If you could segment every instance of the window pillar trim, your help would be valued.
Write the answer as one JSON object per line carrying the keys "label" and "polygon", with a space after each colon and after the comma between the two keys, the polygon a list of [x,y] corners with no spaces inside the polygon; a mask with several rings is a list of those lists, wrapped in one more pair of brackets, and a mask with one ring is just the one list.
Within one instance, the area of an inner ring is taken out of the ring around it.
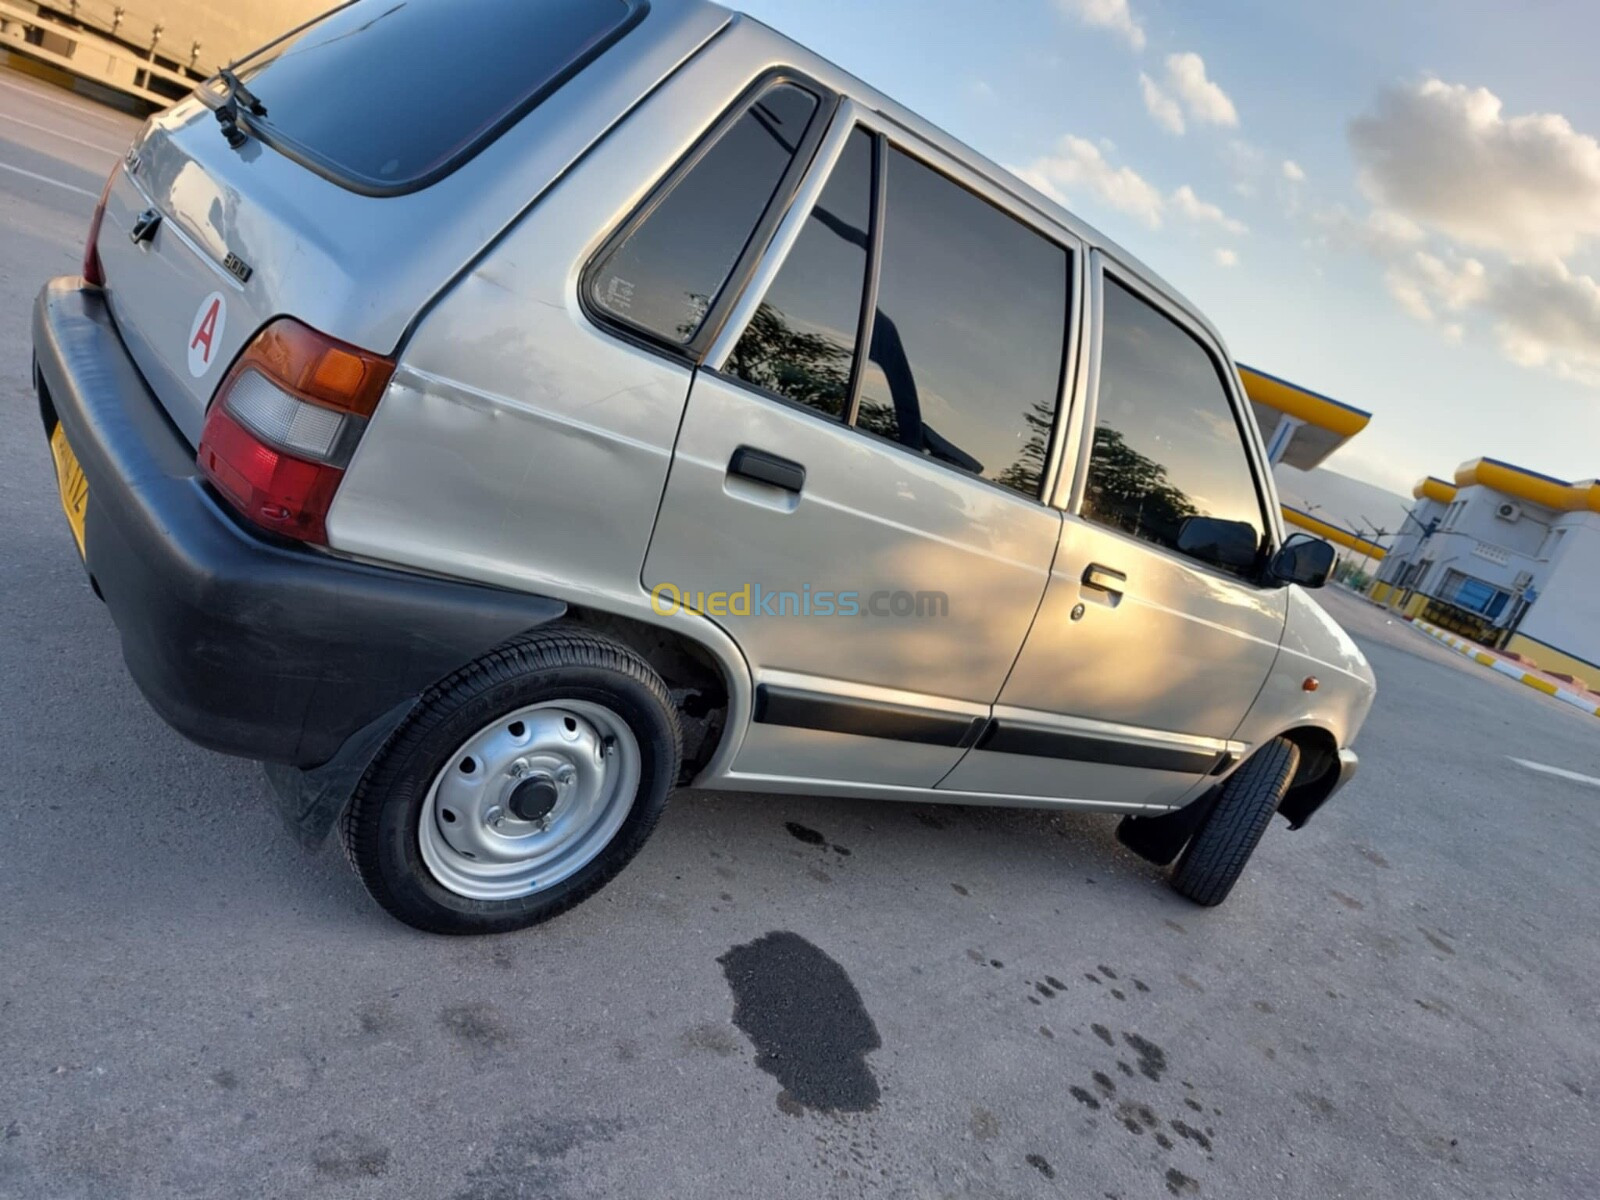
{"label": "window pillar trim", "polygon": [[858,325],[857,350],[853,360],[847,400],[843,420],[846,425],[853,428],[858,420],[863,382],[870,359],[879,295],[884,230],[887,202],[888,145],[883,133],[866,130],[873,138],[871,211],[868,242],[868,260],[861,312]]}
{"label": "window pillar trim", "polygon": [[[786,198],[787,209],[764,244],[762,257],[738,283],[739,288],[700,362],[711,372],[724,373],[727,363],[798,240],[846,148],[857,121],[852,115],[858,107],[848,99],[840,101],[808,162],[809,171]],[[734,293],[734,279],[725,291]]]}

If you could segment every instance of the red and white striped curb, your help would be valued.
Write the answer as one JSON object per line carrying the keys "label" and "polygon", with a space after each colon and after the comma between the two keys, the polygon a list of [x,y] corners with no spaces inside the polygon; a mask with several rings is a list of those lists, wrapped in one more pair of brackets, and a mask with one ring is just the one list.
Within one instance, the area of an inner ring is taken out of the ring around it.
{"label": "red and white striped curb", "polygon": [[1600,716],[1600,702],[1574,690],[1565,688],[1539,675],[1525,671],[1516,664],[1486,651],[1478,645],[1425,621],[1414,620],[1413,627],[1480,664],[1591,715]]}

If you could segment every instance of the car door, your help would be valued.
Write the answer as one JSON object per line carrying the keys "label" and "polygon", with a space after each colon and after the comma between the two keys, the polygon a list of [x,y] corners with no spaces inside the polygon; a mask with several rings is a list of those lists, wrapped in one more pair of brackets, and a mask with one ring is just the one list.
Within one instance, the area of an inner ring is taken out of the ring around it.
{"label": "car door", "polygon": [[[1210,334],[1159,293],[1096,253],[1090,270],[1093,322],[1075,479],[1061,487],[1066,516],[1043,605],[979,744],[941,784],[942,789],[1161,807],[1177,805],[1245,748],[1230,740],[1262,687],[1277,654],[1286,618],[1286,591],[1264,583],[1260,568],[1282,531],[1271,509],[1259,443],[1229,362]],[[1248,523],[1260,547],[1255,564],[1229,569],[1180,550],[1180,530],[1189,516]]]}
{"label": "car door", "polygon": [[814,780],[930,788],[953,767],[982,727],[1042,599],[1061,527],[1060,512],[1040,500],[1050,483],[1080,257],[1073,247],[1023,221],[983,181],[848,102],[749,291],[696,375],[643,575],[660,612],[682,603],[721,623],[746,654],[756,687],[755,712],[725,781],[778,789]]}

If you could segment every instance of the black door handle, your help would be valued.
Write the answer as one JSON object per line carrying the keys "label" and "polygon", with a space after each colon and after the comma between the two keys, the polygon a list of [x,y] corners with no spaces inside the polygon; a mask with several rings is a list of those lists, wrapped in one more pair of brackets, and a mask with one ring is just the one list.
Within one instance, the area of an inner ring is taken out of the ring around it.
{"label": "black door handle", "polygon": [[731,475],[736,475],[792,492],[801,492],[806,480],[806,469],[802,464],[747,446],[741,446],[732,454],[727,471]]}
{"label": "black door handle", "polygon": [[1104,592],[1112,596],[1121,596],[1128,577],[1122,572],[1097,564],[1091,563],[1084,571],[1082,582],[1085,586]]}

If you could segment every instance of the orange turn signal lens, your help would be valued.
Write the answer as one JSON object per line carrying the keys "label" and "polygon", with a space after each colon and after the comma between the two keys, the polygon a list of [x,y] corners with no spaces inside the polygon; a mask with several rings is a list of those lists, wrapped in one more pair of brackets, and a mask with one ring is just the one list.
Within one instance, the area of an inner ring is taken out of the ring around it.
{"label": "orange turn signal lens", "polygon": [[230,384],[253,365],[286,390],[304,400],[361,417],[371,417],[393,373],[394,364],[388,359],[330,339],[291,319],[282,317],[261,331],[237,361],[218,394],[225,394]]}

